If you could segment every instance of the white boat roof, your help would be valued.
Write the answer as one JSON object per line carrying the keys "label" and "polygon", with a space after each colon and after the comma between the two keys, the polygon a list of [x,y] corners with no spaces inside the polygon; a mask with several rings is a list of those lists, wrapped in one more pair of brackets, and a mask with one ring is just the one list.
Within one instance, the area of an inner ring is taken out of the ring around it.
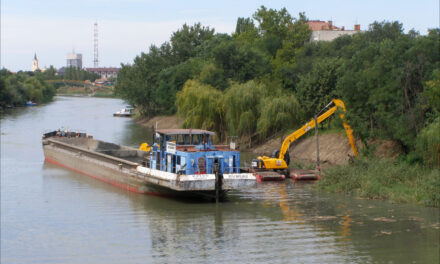
{"label": "white boat roof", "polygon": [[159,129],[155,131],[158,133],[168,135],[181,135],[194,134],[198,135],[202,134],[215,135],[215,132],[210,131],[206,130],[198,129]]}

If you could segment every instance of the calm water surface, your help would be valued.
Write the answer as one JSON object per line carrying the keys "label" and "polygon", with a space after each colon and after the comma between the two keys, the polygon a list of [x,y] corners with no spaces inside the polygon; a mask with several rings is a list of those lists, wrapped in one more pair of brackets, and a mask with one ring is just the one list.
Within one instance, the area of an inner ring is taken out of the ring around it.
{"label": "calm water surface", "polygon": [[387,202],[356,199],[348,196],[323,194],[312,191],[303,184],[296,184],[292,181],[259,184],[257,188],[237,191],[229,194],[229,201],[221,204],[188,202],[158,197],[134,194],[50,164],[45,164],[40,140],[43,132],[64,126],[85,131],[102,140],[134,146],[138,146],[140,142],[150,140],[150,130],[136,124],[131,119],[115,118],[111,114],[124,106],[124,102],[116,99],[57,97],[53,103],[36,107],[15,109],[1,116],[1,263],[439,263],[440,236],[439,209],[410,205],[398,205]]}

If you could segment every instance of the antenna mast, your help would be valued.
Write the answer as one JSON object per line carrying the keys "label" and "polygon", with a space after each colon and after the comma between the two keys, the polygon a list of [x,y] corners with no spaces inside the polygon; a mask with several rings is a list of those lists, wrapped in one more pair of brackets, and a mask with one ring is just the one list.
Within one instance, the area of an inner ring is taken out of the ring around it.
{"label": "antenna mast", "polygon": [[94,68],[98,68],[99,67],[98,50],[98,25],[96,21],[94,24],[94,62]]}

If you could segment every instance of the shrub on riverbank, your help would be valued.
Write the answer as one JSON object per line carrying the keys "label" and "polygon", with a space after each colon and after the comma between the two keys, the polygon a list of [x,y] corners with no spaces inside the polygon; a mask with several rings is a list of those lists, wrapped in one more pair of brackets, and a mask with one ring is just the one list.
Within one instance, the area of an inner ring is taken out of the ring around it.
{"label": "shrub on riverbank", "polygon": [[418,165],[410,165],[406,162],[364,157],[355,160],[352,164],[341,166],[337,166],[326,170],[322,180],[318,182],[317,188],[325,191],[352,194],[372,199],[389,199],[398,202],[404,202],[419,203],[428,206],[440,207],[440,169],[436,168],[432,169]]}

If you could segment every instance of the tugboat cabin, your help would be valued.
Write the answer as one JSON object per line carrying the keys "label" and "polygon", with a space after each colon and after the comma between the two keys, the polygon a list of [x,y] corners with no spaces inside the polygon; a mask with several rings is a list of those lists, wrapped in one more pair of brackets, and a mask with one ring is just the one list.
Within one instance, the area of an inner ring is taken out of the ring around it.
{"label": "tugboat cabin", "polygon": [[158,129],[154,134],[154,142],[150,156],[149,167],[153,169],[174,173],[191,175],[194,174],[209,174],[214,173],[214,164],[218,164],[220,173],[240,173],[240,152],[230,148],[229,146],[221,145],[213,145],[211,141],[215,134],[214,132],[198,129]]}

